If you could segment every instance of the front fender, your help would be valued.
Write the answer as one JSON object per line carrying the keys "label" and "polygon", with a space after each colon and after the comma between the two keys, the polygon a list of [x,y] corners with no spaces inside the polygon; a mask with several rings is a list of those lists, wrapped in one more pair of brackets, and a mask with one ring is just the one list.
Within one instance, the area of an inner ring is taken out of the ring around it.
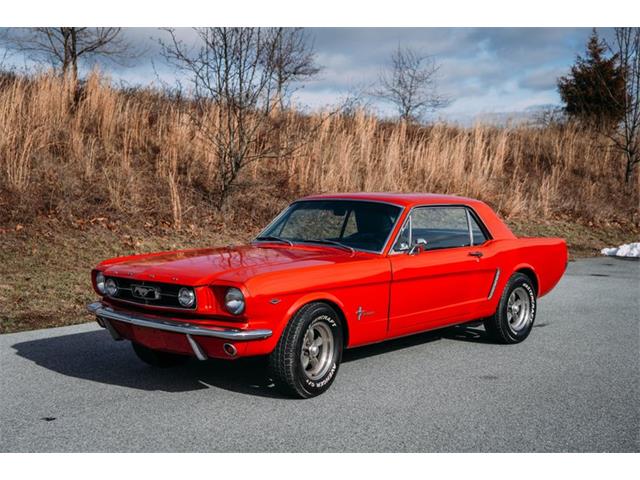
{"label": "front fender", "polygon": [[[335,295],[327,292],[319,291],[298,296],[289,304],[285,298],[281,307],[274,305],[274,309],[271,314],[268,324],[272,327],[273,335],[268,339],[246,342],[247,349],[245,355],[262,355],[271,353],[276,346],[282,335],[287,325],[298,311],[305,305],[312,302],[322,301],[331,303],[340,310],[338,313],[345,317],[344,303]],[[348,338],[348,326],[345,321],[345,338]]]}
{"label": "front fender", "polygon": [[[340,309],[340,313],[344,314],[345,307],[343,302],[336,296],[328,292],[315,292],[313,293],[305,294],[296,300],[291,304],[286,312],[283,322],[285,326],[299,309],[306,304],[317,301],[327,301],[333,303]],[[284,331],[284,326],[282,328]]]}

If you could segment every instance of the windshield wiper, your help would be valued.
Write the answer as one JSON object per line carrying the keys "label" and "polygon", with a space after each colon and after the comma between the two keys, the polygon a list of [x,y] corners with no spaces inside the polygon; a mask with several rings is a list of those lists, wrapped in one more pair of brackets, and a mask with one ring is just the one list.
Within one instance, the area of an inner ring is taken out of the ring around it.
{"label": "windshield wiper", "polygon": [[285,243],[291,246],[295,245],[294,244],[291,240],[286,239],[275,236],[259,236],[261,237],[256,237],[256,240],[261,241],[275,241]]}
{"label": "windshield wiper", "polygon": [[348,250],[355,255],[355,251],[356,252],[354,248],[348,245],[342,243],[338,241],[327,239],[315,239],[313,240],[301,240],[301,242],[306,243],[313,243],[328,244],[337,246]]}

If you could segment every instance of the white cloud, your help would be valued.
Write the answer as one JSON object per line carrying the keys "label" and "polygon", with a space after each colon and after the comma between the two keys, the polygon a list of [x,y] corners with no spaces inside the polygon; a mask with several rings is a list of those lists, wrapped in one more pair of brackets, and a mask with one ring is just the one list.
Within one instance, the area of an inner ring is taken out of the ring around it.
{"label": "white cloud", "polygon": [[[441,66],[439,73],[439,90],[454,101],[439,115],[450,118],[466,118],[491,112],[507,112],[523,110],[537,104],[556,104],[560,101],[555,86],[556,78],[566,72],[578,53],[583,51],[590,29],[439,28],[325,28],[311,29],[310,34],[314,37],[318,63],[324,67],[320,75],[295,94],[295,101],[313,108],[334,104],[342,97],[355,90],[365,90],[375,83],[382,68],[387,64],[391,52],[400,44],[410,46],[436,56]],[[125,34],[132,43],[145,50],[145,54],[132,69],[107,64],[103,68],[112,78],[134,84],[157,83],[156,70],[165,82],[174,83],[176,72],[163,62],[157,38],[169,39],[167,33],[158,29],[146,28],[125,28]],[[191,45],[198,39],[193,29],[176,29],[177,38]],[[375,106],[387,114],[391,111],[389,107],[373,100]],[[12,58],[13,65],[24,64],[23,60]],[[604,36],[610,35],[609,31],[603,30]]]}

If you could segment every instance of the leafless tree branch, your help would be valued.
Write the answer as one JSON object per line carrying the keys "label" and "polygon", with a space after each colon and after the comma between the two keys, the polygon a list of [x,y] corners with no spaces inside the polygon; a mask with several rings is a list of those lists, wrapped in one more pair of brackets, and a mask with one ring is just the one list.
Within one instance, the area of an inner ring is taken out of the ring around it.
{"label": "leafless tree branch", "polygon": [[449,104],[449,100],[436,92],[436,77],[440,67],[434,58],[407,47],[398,46],[391,56],[391,65],[380,74],[378,88],[373,91],[374,95],[393,104],[396,108],[401,119],[407,121],[417,121],[427,112],[443,108]]}
{"label": "leafless tree branch", "polygon": [[70,74],[75,81],[78,77],[78,66],[79,60],[87,58],[101,58],[123,64],[141,53],[126,41],[123,37],[121,28],[113,27],[38,27],[34,28],[20,28],[10,29],[3,40],[3,44],[10,50],[23,53],[31,59],[38,62],[48,62],[64,76]]}
{"label": "leafless tree branch", "polygon": [[218,163],[217,207],[222,207],[241,170],[250,162],[268,158],[281,158],[295,152],[303,140],[300,133],[291,133],[286,130],[286,115],[280,111],[289,95],[293,84],[316,74],[318,70],[314,62],[315,56],[304,32],[299,29],[265,28],[195,28],[198,44],[192,48],[180,40],[173,29],[166,29],[168,40],[160,41],[163,57],[190,80],[192,88],[193,100],[190,117],[203,137],[213,145]]}
{"label": "leafless tree branch", "polygon": [[615,28],[615,39],[609,47],[613,54],[617,55],[623,72],[625,85],[625,93],[620,99],[612,96],[611,101],[618,103],[624,113],[623,117],[616,130],[608,135],[613,142],[615,147],[623,153],[626,159],[625,182],[629,182],[636,166],[640,161],[640,27],[628,27],[624,28]]}

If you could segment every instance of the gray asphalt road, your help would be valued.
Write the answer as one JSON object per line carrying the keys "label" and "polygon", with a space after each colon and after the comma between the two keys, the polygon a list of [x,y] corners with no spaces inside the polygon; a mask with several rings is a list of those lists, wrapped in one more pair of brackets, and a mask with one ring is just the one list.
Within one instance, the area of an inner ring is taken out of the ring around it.
{"label": "gray asphalt road", "polygon": [[639,451],[639,362],[640,262],[598,258],[573,263],[555,291],[540,300],[536,327],[525,343],[508,347],[486,343],[481,327],[456,328],[347,352],[336,382],[324,396],[304,401],[281,398],[265,381],[259,365],[252,361],[234,364],[196,361],[172,370],[155,370],[138,362],[127,342],[113,342],[105,331],[92,324],[0,336],[0,451],[487,451]]}

